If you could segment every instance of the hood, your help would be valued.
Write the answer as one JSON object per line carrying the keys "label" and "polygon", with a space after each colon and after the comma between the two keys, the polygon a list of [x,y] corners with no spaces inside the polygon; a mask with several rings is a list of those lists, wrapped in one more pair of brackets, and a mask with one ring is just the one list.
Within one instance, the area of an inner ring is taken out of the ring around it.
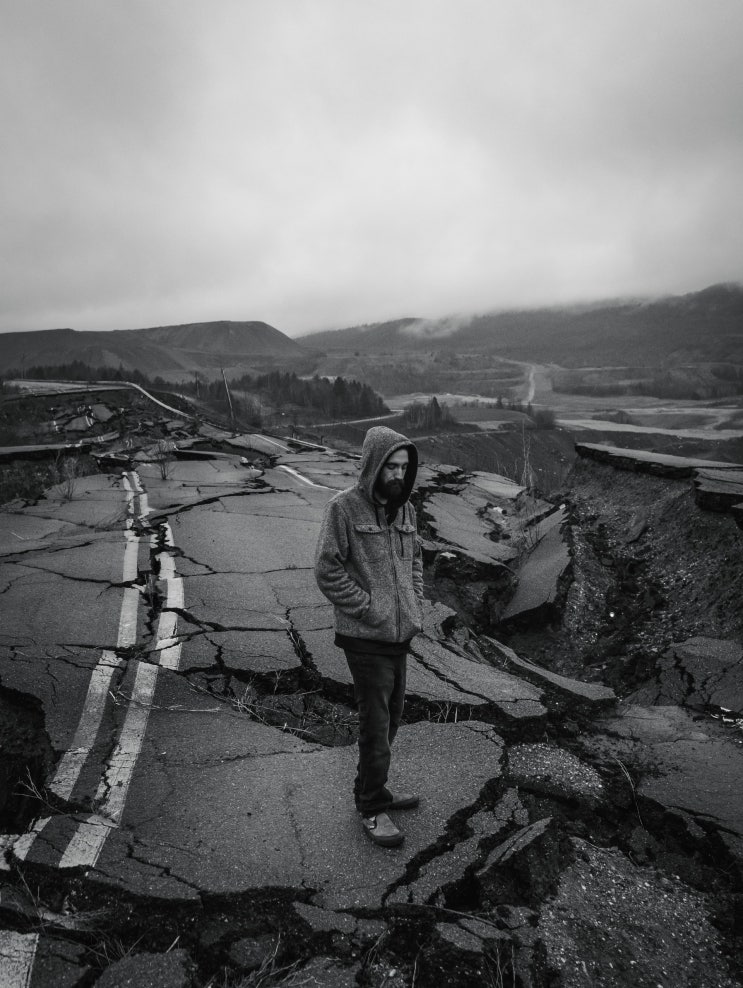
{"label": "hood", "polygon": [[374,500],[373,491],[377,478],[387,458],[394,452],[402,448],[408,449],[409,465],[405,475],[404,486],[404,501],[407,501],[415,482],[418,465],[418,454],[415,445],[403,435],[383,426],[374,426],[367,431],[362,448],[358,485],[370,500]]}

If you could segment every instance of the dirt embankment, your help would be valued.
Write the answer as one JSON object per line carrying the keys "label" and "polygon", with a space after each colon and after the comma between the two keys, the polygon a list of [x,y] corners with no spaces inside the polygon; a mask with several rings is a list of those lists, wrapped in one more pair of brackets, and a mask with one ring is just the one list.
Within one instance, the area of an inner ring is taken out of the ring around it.
{"label": "dirt embankment", "polygon": [[516,629],[509,637],[509,645],[564,673],[611,682],[621,693],[631,690],[651,674],[656,658],[673,643],[697,636],[726,639],[743,637],[743,608],[740,604],[740,588],[743,583],[743,535],[728,515],[700,510],[694,502],[689,482],[626,472],[591,462],[577,461],[564,494],[570,517],[569,534],[573,573],[562,616],[549,627]]}

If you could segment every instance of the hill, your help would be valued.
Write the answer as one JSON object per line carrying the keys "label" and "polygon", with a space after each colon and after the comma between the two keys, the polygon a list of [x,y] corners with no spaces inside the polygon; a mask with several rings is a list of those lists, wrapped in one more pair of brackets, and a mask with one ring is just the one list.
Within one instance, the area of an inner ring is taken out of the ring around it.
{"label": "hill", "polygon": [[7,333],[2,336],[2,352],[0,356],[0,375],[36,366],[66,364],[78,360],[90,366],[122,367],[125,371],[138,370],[151,377],[160,376],[174,381],[197,372],[207,377],[217,377],[222,366],[232,374],[258,372],[277,367],[299,369],[313,359],[312,351],[264,322],[248,321],[215,321],[139,329],[81,332],[69,328],[30,332]]}
{"label": "hill", "polygon": [[652,300],[622,300],[592,305],[514,310],[458,318],[434,319],[407,318],[303,336],[302,343],[327,352],[329,356],[352,352],[360,356],[396,352],[412,353],[429,351],[497,354],[500,358],[558,364],[567,367],[636,363],[743,362],[743,284],[720,284],[695,293]]}

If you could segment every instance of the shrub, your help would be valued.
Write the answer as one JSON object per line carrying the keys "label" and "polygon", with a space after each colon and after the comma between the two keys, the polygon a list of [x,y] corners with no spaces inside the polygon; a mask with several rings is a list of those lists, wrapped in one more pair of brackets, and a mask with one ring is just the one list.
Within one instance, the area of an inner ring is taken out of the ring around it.
{"label": "shrub", "polygon": [[532,416],[536,429],[554,429],[556,425],[556,418],[555,413],[552,409],[545,408],[541,409],[537,409]]}

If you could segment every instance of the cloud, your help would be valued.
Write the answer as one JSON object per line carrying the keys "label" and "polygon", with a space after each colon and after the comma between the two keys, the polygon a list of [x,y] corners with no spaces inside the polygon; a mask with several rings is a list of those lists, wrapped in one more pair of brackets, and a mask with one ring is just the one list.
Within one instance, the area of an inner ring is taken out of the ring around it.
{"label": "cloud", "polygon": [[738,51],[743,9],[737,0],[663,0],[597,4],[591,0],[494,4],[488,0],[380,0],[363,6],[340,0],[214,0],[131,0],[126,4],[102,4],[97,0],[1,0],[5,26],[0,42],[0,100],[6,150],[0,163],[0,270],[3,280],[0,328],[117,328],[217,318],[263,319],[290,333],[405,316],[429,317],[508,306],[685,290],[739,277],[743,255],[741,64]]}

